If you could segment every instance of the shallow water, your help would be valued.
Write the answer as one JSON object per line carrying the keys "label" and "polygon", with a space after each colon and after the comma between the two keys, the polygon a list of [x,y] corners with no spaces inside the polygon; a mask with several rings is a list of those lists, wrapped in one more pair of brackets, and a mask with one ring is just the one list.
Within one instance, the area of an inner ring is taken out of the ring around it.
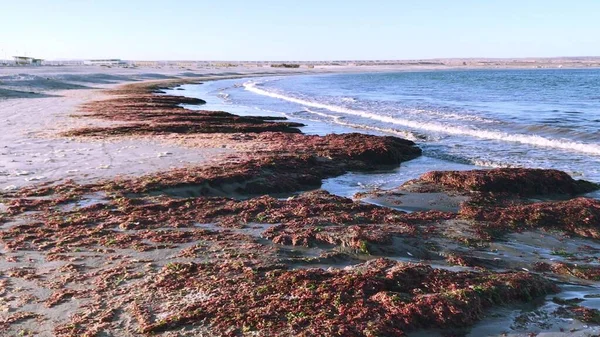
{"label": "shallow water", "polygon": [[563,170],[580,179],[600,182],[600,95],[600,69],[559,70],[539,69],[535,70],[483,70],[311,75],[244,79],[209,82],[202,85],[186,85],[178,94],[199,97],[208,101],[208,105],[200,108],[223,110],[243,115],[283,115],[308,125],[302,130],[309,134],[356,132],[393,135],[414,140],[424,151],[424,156],[385,177],[376,175],[348,176],[327,181],[323,186],[337,194],[346,195],[362,188],[348,185],[349,180],[366,184],[386,184],[413,178],[420,172],[435,169],[467,169],[479,167],[516,167],[553,168]]}

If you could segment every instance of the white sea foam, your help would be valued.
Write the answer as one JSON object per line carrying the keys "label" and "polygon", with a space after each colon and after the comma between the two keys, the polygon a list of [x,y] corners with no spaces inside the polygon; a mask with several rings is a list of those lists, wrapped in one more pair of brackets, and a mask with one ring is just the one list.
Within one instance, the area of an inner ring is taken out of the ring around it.
{"label": "white sea foam", "polygon": [[492,160],[478,159],[474,159],[470,161],[473,165],[484,167],[493,168],[510,168],[521,167],[521,165],[509,163],[501,162],[497,162]]}
{"label": "white sea foam", "polygon": [[485,118],[479,116],[468,114],[449,113],[431,110],[415,109],[413,110],[409,110],[408,112],[413,114],[426,115],[431,115],[436,118],[441,118],[455,120],[473,121],[485,123],[492,123],[497,124],[501,121]]}
{"label": "white sea foam", "polygon": [[339,116],[330,115],[308,109],[306,109],[307,112],[327,118],[331,118],[333,122],[340,125],[349,127],[375,131],[391,134],[397,135],[409,140],[415,141],[427,139],[421,135],[417,135],[409,131],[400,130],[389,128],[380,128],[372,126],[350,123],[342,121]]}
{"label": "white sea foam", "polygon": [[229,101],[230,94],[223,92],[219,92],[217,96],[224,100],[225,101]]}
{"label": "white sea foam", "polygon": [[320,103],[288,96],[278,93],[268,91],[257,87],[255,82],[250,81],[243,84],[246,90],[260,95],[267,96],[306,106],[369,119],[410,128],[453,135],[469,136],[481,139],[495,140],[520,143],[543,147],[553,148],[597,155],[600,155],[600,145],[575,142],[568,140],[552,139],[536,135],[518,134],[513,134],[492,130],[473,129],[437,123],[415,121],[387,116],[379,115],[371,112],[346,108],[338,106]]}

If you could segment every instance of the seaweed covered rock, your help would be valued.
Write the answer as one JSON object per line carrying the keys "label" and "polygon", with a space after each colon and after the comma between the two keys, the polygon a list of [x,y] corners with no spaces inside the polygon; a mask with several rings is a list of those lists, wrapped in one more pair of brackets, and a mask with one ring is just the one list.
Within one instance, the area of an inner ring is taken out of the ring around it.
{"label": "seaweed covered rock", "polygon": [[116,121],[130,122],[129,124],[104,127],[87,127],[71,130],[62,134],[66,136],[116,136],[176,133],[180,134],[203,133],[242,133],[281,132],[300,133],[299,128],[304,124],[287,122],[273,122],[277,120],[286,120],[281,117],[243,117],[220,111],[195,111],[186,109],[181,105],[195,105],[206,104],[204,100],[182,96],[153,94],[152,87],[143,87],[131,92],[126,85],[121,91],[116,91],[121,95],[105,100],[91,102],[82,106],[83,113],[77,117],[90,117]]}
{"label": "seaweed covered rock", "polygon": [[[66,132],[62,135],[70,137],[73,136],[116,136],[139,135],[177,134],[212,133],[249,133],[272,132],[279,132],[300,133],[299,127],[304,126],[303,124],[282,122],[280,123],[260,121],[260,124],[253,121],[244,123],[240,123],[235,119],[238,117],[231,117],[229,120],[223,119],[223,124],[201,121],[165,121],[164,117],[159,120],[152,123],[134,123],[126,125],[109,127],[90,127],[82,128]],[[191,117],[177,118],[180,119],[190,119]]]}
{"label": "seaweed covered rock", "polygon": [[315,145],[316,151],[322,152],[337,159],[359,161],[372,165],[395,165],[408,160],[413,159],[421,155],[421,149],[417,147],[414,142],[396,137],[390,136],[383,137],[356,133],[350,133],[348,134],[333,134],[327,135],[317,140],[322,144],[321,149]]}
{"label": "seaweed covered rock", "polygon": [[583,180],[575,180],[566,173],[558,170],[546,169],[504,168],[486,170],[454,171],[434,171],[426,173],[416,180],[412,181],[406,184],[425,183],[437,186],[442,190],[462,192],[472,192],[505,193],[528,196],[560,194],[575,195],[590,192],[598,189],[599,185]]}
{"label": "seaweed covered rock", "polygon": [[567,305],[556,310],[556,313],[561,316],[568,318],[573,318],[586,323],[596,324],[596,325],[600,324],[600,310],[596,309],[593,309],[575,305]]}
{"label": "seaweed covered rock", "polygon": [[260,144],[268,144],[271,151],[292,153],[296,155],[313,155],[320,158],[338,161],[343,161],[356,169],[370,169],[390,165],[397,165],[403,162],[419,157],[423,151],[412,141],[390,136],[377,136],[357,133],[337,134],[330,134],[325,136],[296,134],[274,133],[264,133],[251,136],[252,140]]}
{"label": "seaweed covered rock", "polygon": [[480,221],[479,227],[488,232],[503,232],[535,228],[548,228],[561,230],[584,237],[600,239],[600,200],[588,198],[576,198],[565,201],[557,201],[496,207],[492,206],[483,207],[464,203],[460,211],[460,216],[466,218]]}
{"label": "seaweed covered rock", "polygon": [[574,277],[587,280],[600,281],[600,267],[595,265],[576,264],[570,263],[560,262],[551,264],[544,262],[538,262],[534,264],[534,270],[540,272],[552,272],[556,274]]}
{"label": "seaweed covered rock", "polygon": [[[379,258],[347,270],[325,270],[321,269],[253,271],[239,268],[238,277],[227,282],[215,283],[212,279],[221,279],[225,272],[235,272],[230,266],[183,264],[163,269],[160,275],[147,285],[157,300],[174,293],[166,289],[176,289],[186,302],[185,306],[175,307],[161,320],[146,320],[139,329],[146,333],[174,330],[201,322],[209,322],[215,334],[257,331],[263,336],[277,333],[315,335],[370,336],[378,335],[399,336],[412,329],[468,326],[476,322],[487,308],[516,301],[526,301],[558,290],[552,283],[540,277],[524,272],[491,273],[455,272],[418,264],[405,264]],[[163,315],[156,303],[145,303],[143,297],[135,302]],[[211,295],[190,297],[191,293]]]}
{"label": "seaweed covered rock", "polygon": [[[263,138],[278,144],[282,150],[212,166],[194,166],[179,168],[135,178],[118,179],[112,182],[81,186],[68,182],[50,187],[27,189],[14,194],[30,197],[51,194],[57,192],[64,193],[68,199],[74,194],[91,190],[118,191],[126,190],[130,192],[139,193],[162,191],[167,193],[188,196],[206,196],[211,195],[246,196],[299,191],[319,187],[323,179],[340,175],[352,170],[369,170],[385,168],[416,157],[421,154],[421,150],[412,142],[394,137],[382,137],[358,134],[319,136],[293,135],[281,133],[267,133]],[[118,132],[122,128],[130,128],[134,126],[108,127],[109,132]],[[41,201],[21,200],[21,206]],[[284,123],[270,123],[275,127],[288,128]],[[168,127],[172,125],[157,124]],[[236,128],[231,125],[227,128]]]}

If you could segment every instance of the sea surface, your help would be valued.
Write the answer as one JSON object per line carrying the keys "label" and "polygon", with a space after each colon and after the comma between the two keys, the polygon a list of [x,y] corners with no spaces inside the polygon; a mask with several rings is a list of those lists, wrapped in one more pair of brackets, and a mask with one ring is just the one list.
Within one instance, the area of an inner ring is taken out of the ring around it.
{"label": "sea surface", "polygon": [[404,164],[398,170],[368,174],[353,173],[326,181],[323,187],[341,195],[349,196],[358,191],[373,187],[394,187],[429,170],[507,167],[552,168],[565,171],[576,178],[600,182],[600,69],[533,69],[529,70],[467,70],[311,75],[256,78],[208,82],[201,85],[187,85],[176,93],[205,99],[209,103],[201,109],[217,109],[245,115],[283,115],[306,124],[305,133],[318,134],[350,132],[364,132],[397,136],[415,141],[424,151],[423,157]]}

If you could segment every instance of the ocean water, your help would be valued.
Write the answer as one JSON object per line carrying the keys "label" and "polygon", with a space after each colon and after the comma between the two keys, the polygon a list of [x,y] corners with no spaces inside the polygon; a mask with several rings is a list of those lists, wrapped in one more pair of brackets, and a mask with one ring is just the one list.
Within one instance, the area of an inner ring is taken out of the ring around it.
{"label": "ocean water", "polygon": [[204,109],[217,109],[245,115],[283,115],[306,124],[305,133],[362,132],[393,135],[413,140],[424,150],[424,156],[392,172],[369,174],[353,174],[327,181],[323,187],[336,190],[338,194],[349,195],[368,186],[390,187],[432,169],[458,169],[504,167],[553,168],[565,171],[577,178],[600,182],[600,69],[534,69],[520,70],[421,71],[417,72],[338,74],[256,78],[208,82],[202,85],[187,85],[178,93],[207,99],[208,105]]}

